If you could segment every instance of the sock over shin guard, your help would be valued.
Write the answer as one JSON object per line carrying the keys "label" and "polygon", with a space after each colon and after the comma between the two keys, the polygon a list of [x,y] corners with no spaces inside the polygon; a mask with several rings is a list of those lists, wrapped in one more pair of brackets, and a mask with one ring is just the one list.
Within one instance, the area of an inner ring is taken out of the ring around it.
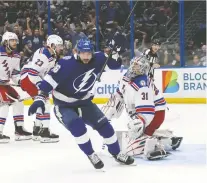
{"label": "sock over shin guard", "polygon": [[1,106],[0,109],[0,134],[3,133],[3,130],[6,120],[7,117],[9,112],[9,106],[7,105],[3,105],[5,106]]}
{"label": "sock over shin guard", "polygon": [[156,111],[153,119],[150,124],[146,127],[145,132],[146,135],[152,136],[156,129],[158,129],[163,122],[164,122],[165,116],[165,110],[160,110],[162,111]]}
{"label": "sock over shin guard", "polygon": [[12,105],[13,109],[13,118],[16,125],[17,126],[24,126],[24,107],[23,102],[17,102]]}
{"label": "sock over shin guard", "polygon": [[120,147],[118,142],[117,137],[113,128],[109,122],[107,123],[105,123],[101,128],[97,129],[98,133],[104,138],[105,143],[108,147],[109,152],[113,155],[116,155],[120,153]]}
{"label": "sock over shin guard", "polygon": [[71,133],[75,138],[76,141],[80,149],[87,155],[91,155],[94,151],[92,146],[91,141],[88,135],[86,127],[84,122],[83,119],[79,118],[74,120],[71,123],[65,127],[71,132]]}

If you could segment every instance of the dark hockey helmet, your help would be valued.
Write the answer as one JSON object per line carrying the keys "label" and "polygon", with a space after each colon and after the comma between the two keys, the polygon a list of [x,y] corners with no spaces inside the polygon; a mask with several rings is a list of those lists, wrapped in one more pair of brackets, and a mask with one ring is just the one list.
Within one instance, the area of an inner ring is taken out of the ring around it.
{"label": "dark hockey helmet", "polygon": [[159,39],[155,39],[153,40],[152,41],[152,46],[154,44],[155,45],[159,45],[160,47],[161,43]]}

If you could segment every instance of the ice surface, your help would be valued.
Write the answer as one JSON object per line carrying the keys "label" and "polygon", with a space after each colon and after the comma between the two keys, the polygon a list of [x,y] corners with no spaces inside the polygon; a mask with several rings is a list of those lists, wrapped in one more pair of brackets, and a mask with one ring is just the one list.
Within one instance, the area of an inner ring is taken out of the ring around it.
{"label": "ice surface", "polygon": [[[6,124],[4,133],[12,138],[10,144],[0,144],[0,163],[1,167],[0,174],[0,183],[86,183],[132,183],[136,182],[145,183],[179,183],[183,182],[190,183],[206,183],[206,157],[207,111],[205,105],[169,105],[170,111],[167,112],[166,121],[162,128],[168,128],[174,130],[176,135],[184,137],[183,143],[179,150],[175,151],[172,156],[164,160],[151,162],[140,159],[136,160],[138,165],[134,167],[119,166],[112,158],[106,156],[102,156],[107,171],[105,173],[96,171],[82,152],[81,153],[70,133],[58,122],[52,112],[52,118],[51,127],[52,131],[60,135],[60,142],[56,144],[41,144],[38,142],[29,141],[15,142],[13,133],[14,129],[12,114],[10,114]],[[89,133],[95,150],[100,152],[102,140],[96,132],[89,128]],[[126,116],[124,113],[119,120],[114,120],[113,124],[116,129],[125,129],[126,121]],[[32,132],[33,121],[32,117],[26,118],[26,128]],[[27,115],[27,106],[25,112]]]}

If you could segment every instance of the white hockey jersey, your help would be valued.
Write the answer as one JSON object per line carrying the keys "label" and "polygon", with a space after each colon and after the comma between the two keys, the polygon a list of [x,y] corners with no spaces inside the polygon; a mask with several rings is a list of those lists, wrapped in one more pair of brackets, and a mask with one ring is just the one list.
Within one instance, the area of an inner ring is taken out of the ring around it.
{"label": "white hockey jersey", "polygon": [[127,113],[132,117],[133,115],[137,115],[143,120],[144,120],[145,125],[148,126],[151,122],[154,117],[155,111],[156,111],[156,107],[162,107],[165,109],[166,102],[162,96],[163,95],[159,95],[159,92],[152,81],[150,83],[150,79],[148,76],[144,75],[140,75],[135,78],[131,81],[130,79],[125,76],[123,76],[122,81],[121,79],[119,87],[117,91],[117,92],[123,95],[124,102],[126,106]]}
{"label": "white hockey jersey", "polygon": [[54,67],[57,59],[52,56],[47,48],[43,47],[43,48],[38,49],[28,61],[27,64],[24,65],[21,71],[21,80],[28,76],[30,80],[32,83],[36,84],[41,81],[42,81],[42,78]]}
{"label": "white hockey jersey", "polygon": [[4,46],[0,46],[0,85],[3,84],[8,84],[10,82],[10,78],[15,84],[19,84],[18,83],[20,79],[20,55],[16,52],[15,51],[12,55],[8,55],[6,52],[6,48]]}

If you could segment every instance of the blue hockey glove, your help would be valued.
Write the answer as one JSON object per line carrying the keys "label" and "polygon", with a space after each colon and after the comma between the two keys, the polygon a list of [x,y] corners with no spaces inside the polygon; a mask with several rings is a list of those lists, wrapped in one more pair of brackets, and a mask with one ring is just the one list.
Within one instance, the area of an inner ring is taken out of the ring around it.
{"label": "blue hockey glove", "polygon": [[41,94],[39,94],[39,95],[35,97],[33,104],[29,107],[28,115],[30,116],[36,113],[38,109],[41,109],[42,114],[44,114],[45,110],[45,108],[46,96],[45,96]]}

